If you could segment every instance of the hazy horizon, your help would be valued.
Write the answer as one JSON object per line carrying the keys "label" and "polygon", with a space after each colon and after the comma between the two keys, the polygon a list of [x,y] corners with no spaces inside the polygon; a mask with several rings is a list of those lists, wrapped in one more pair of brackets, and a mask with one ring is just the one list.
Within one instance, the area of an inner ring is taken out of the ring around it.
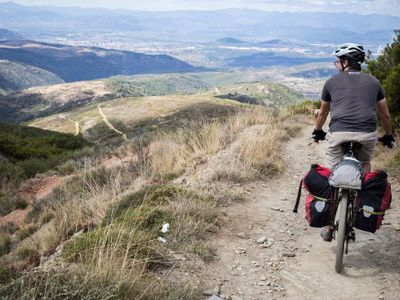
{"label": "hazy horizon", "polygon": [[61,0],[57,1],[51,0],[24,0],[6,1],[0,0],[0,3],[11,2],[26,6],[45,6],[74,7],[91,8],[96,7],[110,9],[119,9],[151,11],[201,10],[214,10],[234,8],[245,9],[254,9],[273,12],[344,12],[362,14],[385,14],[389,15],[400,16],[400,1],[394,0],[353,0],[349,1],[339,0],[285,0],[278,3],[273,0],[232,0],[228,1],[224,0],[164,0],[130,1],[124,0],[115,0],[111,2],[104,0]]}

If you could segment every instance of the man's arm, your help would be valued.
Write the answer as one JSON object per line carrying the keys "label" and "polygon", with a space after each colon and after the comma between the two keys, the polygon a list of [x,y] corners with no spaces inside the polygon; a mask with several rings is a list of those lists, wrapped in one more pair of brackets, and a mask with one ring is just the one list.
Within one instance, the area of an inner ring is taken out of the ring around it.
{"label": "man's arm", "polygon": [[328,101],[321,100],[321,104],[316,123],[315,129],[318,130],[322,130],[322,128],[325,122],[330,110],[330,102]]}
{"label": "man's arm", "polygon": [[377,108],[379,116],[382,122],[383,127],[385,131],[385,135],[392,135],[392,127],[391,118],[388,107],[387,108],[387,103],[385,98],[383,98],[383,99],[377,102]]}

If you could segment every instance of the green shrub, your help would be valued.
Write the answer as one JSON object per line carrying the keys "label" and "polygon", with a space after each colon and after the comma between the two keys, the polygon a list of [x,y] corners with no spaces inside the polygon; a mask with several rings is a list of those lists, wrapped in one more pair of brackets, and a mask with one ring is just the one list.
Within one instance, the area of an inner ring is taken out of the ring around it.
{"label": "green shrub", "polygon": [[30,236],[37,231],[38,228],[37,225],[31,225],[27,227],[19,230],[17,233],[17,237],[18,236],[20,240],[24,240],[26,238]]}
{"label": "green shrub", "polygon": [[[117,295],[118,286],[106,281],[87,276],[82,272],[65,269],[66,270],[35,270],[25,273],[19,278],[6,285],[0,287],[0,298],[3,299],[85,299],[91,300],[98,299],[118,299]],[[9,273],[8,270],[4,270],[5,276]]]}
{"label": "green shrub", "polygon": [[0,233],[0,257],[10,252],[11,250],[11,244],[12,244],[10,236],[6,234]]}
{"label": "green shrub", "polygon": [[[25,177],[33,177],[36,173],[41,173],[53,168],[66,160],[70,157],[76,158],[79,154],[79,150],[90,147],[92,145],[80,136],[75,136],[71,134],[65,134],[27,126],[15,125],[0,123],[0,151],[8,160],[8,164],[14,164],[17,170],[13,170],[13,174],[22,169]],[[10,177],[10,171],[0,167],[0,177]]]}
{"label": "green shrub", "polygon": [[113,219],[124,215],[128,209],[136,208],[144,204],[149,207],[152,206],[157,206],[172,201],[173,197],[181,193],[186,193],[183,189],[173,185],[153,185],[145,187],[139,191],[125,197],[112,208],[108,212],[104,220],[103,224],[113,221]]}
{"label": "green shrub", "polygon": [[15,209],[15,205],[14,201],[12,197],[8,195],[0,193],[0,216],[4,216],[8,214],[14,210]]}
{"label": "green shrub", "polygon": [[[8,264],[2,261],[0,261],[0,292],[3,284],[6,284],[13,280],[16,276],[16,272],[10,268],[9,264]],[[4,297],[4,294],[2,299],[13,299],[9,297]],[[2,297],[1,291],[0,293],[0,297]]]}
{"label": "green shrub", "polygon": [[9,162],[1,162],[0,165],[0,189],[4,191],[5,190],[15,190],[15,187],[19,185],[26,176],[23,169],[20,167],[8,161]]}
{"label": "green shrub", "polygon": [[49,211],[45,211],[41,213],[39,218],[39,222],[40,226],[45,224],[49,222],[54,218],[54,214]]}
{"label": "green shrub", "polygon": [[8,269],[0,269],[0,284],[3,277],[7,285],[0,286],[0,299],[7,299],[81,299],[91,300],[104,299],[117,300],[144,299],[176,300],[175,299],[185,300],[200,299],[202,294],[190,288],[181,286],[175,284],[169,285],[164,282],[147,277],[137,272],[135,279],[128,281],[122,281],[112,275],[106,276],[90,273],[84,270],[75,268],[60,267],[52,269],[40,269],[32,270],[23,274],[20,278],[15,278],[12,282],[11,279],[16,276]]}
{"label": "green shrub", "polygon": [[0,216],[4,216],[8,214],[16,209],[25,209],[28,205],[28,203],[23,199],[16,196],[13,197],[9,195],[0,193]]}
{"label": "green shrub", "polygon": [[149,267],[153,264],[160,261],[162,257],[156,249],[156,241],[153,235],[146,231],[136,230],[132,228],[125,228],[122,226],[113,225],[115,226],[100,227],[79,237],[65,243],[63,249],[62,256],[70,262],[77,262],[89,264],[95,260],[99,259],[99,256],[104,255],[108,252],[118,253],[126,255],[130,259],[135,259],[142,262]]}
{"label": "green shrub", "polygon": [[23,248],[18,249],[15,254],[16,256],[17,257],[22,260],[30,256],[34,255],[38,255],[38,254],[37,250],[31,249],[32,248],[27,248],[23,247]]}
{"label": "green shrub", "polygon": [[385,92],[388,106],[391,114],[394,127],[400,128],[400,29],[394,30],[395,36],[391,44],[386,45],[381,54],[375,59],[372,58],[370,52],[367,61],[368,67],[367,72],[375,76],[381,83]]}
{"label": "green shrub", "polygon": [[73,173],[77,170],[77,162],[71,159],[61,165],[59,165],[56,169],[60,174],[66,176],[64,175],[69,175]]}
{"label": "green shrub", "polygon": [[18,225],[12,222],[8,222],[6,223],[1,225],[0,228],[0,233],[4,233],[12,235],[13,234],[19,229]]}
{"label": "green shrub", "polygon": [[15,209],[25,209],[28,205],[27,201],[25,199],[18,197],[16,197],[15,200],[15,205],[14,203]]}
{"label": "green shrub", "polygon": [[218,217],[218,211],[212,198],[201,196],[177,186],[167,184],[165,185],[154,185],[148,186],[139,191],[125,197],[108,211],[101,225],[94,230],[65,243],[62,255],[70,261],[90,262],[97,253],[105,253],[110,249],[115,253],[126,253],[128,257],[144,261],[147,267],[151,269],[165,261],[162,245],[156,239],[163,235],[160,231],[164,223],[169,223],[172,229],[165,236],[169,241],[169,247],[175,250],[184,250],[197,255],[206,260],[215,254],[212,249],[203,242],[209,232],[213,231]]}

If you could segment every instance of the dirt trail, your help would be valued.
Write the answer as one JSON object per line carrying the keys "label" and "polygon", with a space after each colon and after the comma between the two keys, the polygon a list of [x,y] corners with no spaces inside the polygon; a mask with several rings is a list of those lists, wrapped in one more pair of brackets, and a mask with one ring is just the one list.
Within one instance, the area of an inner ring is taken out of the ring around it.
{"label": "dirt trail", "polygon": [[78,136],[80,132],[80,130],[79,123],[76,121],[74,121],[75,129],[75,134],[73,135]]}
{"label": "dirt trail", "polygon": [[[349,255],[345,256],[345,271],[341,274],[334,273],[335,248],[336,242],[323,242],[319,235],[319,229],[310,228],[304,218],[304,208],[296,216],[292,211],[300,179],[312,163],[323,162],[323,145],[312,144],[307,138],[313,127],[308,126],[302,130],[298,138],[293,139],[286,145],[282,155],[287,165],[286,171],[265,183],[259,182],[245,187],[249,196],[248,201],[226,208],[231,223],[214,239],[218,254],[217,260],[208,267],[207,276],[210,288],[217,291],[220,299],[387,299],[400,299],[400,241],[399,222],[400,210],[398,202],[400,191],[398,183],[393,186],[393,206],[385,218],[384,224],[377,234],[370,234],[356,231],[356,242],[350,245]],[[304,207],[304,195],[300,204]]]}
{"label": "dirt trail", "polygon": [[98,110],[101,116],[107,127],[108,127],[112,130],[121,135],[124,140],[126,141],[130,141],[127,137],[127,135],[121,131],[117,129],[110,123],[105,114],[104,114],[100,105],[98,105]]}

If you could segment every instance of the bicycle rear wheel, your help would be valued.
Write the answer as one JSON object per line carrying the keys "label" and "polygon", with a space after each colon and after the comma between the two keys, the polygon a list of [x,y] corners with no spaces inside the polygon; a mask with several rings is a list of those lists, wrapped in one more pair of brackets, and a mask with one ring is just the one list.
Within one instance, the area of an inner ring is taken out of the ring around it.
{"label": "bicycle rear wheel", "polygon": [[348,204],[349,192],[346,190],[342,190],[342,194],[340,203],[339,220],[337,235],[336,261],[335,266],[335,270],[338,274],[342,271],[343,267],[343,261],[344,247],[347,236],[346,228],[347,226],[347,216]]}

